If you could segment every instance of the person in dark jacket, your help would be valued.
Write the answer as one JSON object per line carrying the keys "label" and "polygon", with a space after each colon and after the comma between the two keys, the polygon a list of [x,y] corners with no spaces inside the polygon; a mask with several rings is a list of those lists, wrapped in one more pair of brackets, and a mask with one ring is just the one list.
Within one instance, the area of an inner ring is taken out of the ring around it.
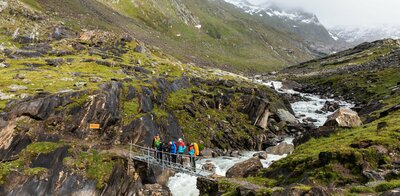
{"label": "person in dark jacket", "polygon": [[156,148],[157,152],[157,160],[161,162],[162,165],[163,161],[163,147],[164,143],[162,141],[159,146],[158,144],[157,150]]}
{"label": "person in dark jacket", "polygon": [[163,156],[164,154],[163,159],[164,160],[168,163],[170,163],[170,157],[169,153],[170,151],[170,147],[169,143],[167,143],[163,142]]}

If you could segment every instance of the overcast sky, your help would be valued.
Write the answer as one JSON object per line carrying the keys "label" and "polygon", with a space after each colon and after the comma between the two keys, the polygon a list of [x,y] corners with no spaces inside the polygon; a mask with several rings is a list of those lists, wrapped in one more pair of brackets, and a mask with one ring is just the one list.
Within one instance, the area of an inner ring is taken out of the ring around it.
{"label": "overcast sky", "polygon": [[307,11],[315,13],[323,24],[329,27],[341,25],[352,26],[370,26],[393,25],[400,26],[400,0],[247,0],[252,3],[255,4],[271,1],[278,2],[287,6],[300,7]]}

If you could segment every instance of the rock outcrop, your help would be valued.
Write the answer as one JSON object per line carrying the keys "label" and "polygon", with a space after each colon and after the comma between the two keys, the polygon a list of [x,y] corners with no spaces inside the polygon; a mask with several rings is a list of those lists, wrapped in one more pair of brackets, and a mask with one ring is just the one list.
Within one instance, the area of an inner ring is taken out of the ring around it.
{"label": "rock outcrop", "polygon": [[285,142],[283,142],[277,145],[278,146],[273,146],[266,149],[266,152],[269,154],[280,155],[289,154],[293,153],[294,149],[294,145],[293,144],[289,144]]}
{"label": "rock outcrop", "polygon": [[226,177],[231,178],[243,178],[251,176],[255,176],[259,170],[263,168],[263,166],[259,158],[258,157],[254,157],[250,159],[236,164],[232,167],[226,172]]}
{"label": "rock outcrop", "polygon": [[200,190],[200,195],[207,195],[212,196],[217,195],[218,191],[218,182],[215,180],[210,178],[198,177],[196,185],[198,190]]}
{"label": "rock outcrop", "polygon": [[325,126],[331,126],[347,128],[351,128],[358,127],[362,125],[362,122],[360,118],[356,112],[349,109],[343,108],[341,108],[334,113],[335,114],[330,115],[324,125]]}

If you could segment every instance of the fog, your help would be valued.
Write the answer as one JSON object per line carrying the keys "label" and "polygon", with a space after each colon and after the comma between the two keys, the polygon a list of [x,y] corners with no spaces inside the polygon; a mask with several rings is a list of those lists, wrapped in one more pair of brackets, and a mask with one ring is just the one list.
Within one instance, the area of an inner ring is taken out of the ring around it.
{"label": "fog", "polygon": [[400,0],[247,0],[254,4],[259,4],[267,2],[273,2],[285,6],[295,8],[301,8],[305,10],[316,14],[322,23],[327,27],[340,26],[370,26],[368,27],[385,25],[394,26],[400,26]]}

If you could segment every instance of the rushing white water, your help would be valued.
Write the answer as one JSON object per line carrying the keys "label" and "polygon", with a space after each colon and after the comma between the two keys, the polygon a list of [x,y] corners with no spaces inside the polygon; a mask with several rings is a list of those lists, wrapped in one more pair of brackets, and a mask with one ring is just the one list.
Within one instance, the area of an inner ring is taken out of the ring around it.
{"label": "rushing white water", "polygon": [[[174,196],[199,196],[199,191],[196,187],[197,177],[196,177],[181,173],[178,173],[169,179],[169,181],[167,185],[171,191]],[[242,154],[238,157],[225,157],[225,156],[207,159],[203,159],[197,162],[197,168],[201,168],[204,163],[208,162],[213,163],[216,167],[216,174],[220,176],[225,176],[228,169],[236,164],[247,160],[251,158],[257,151],[249,151],[251,152],[246,152]],[[278,160],[287,156],[288,155],[281,155],[283,156],[268,154],[268,159],[264,160],[260,160],[265,168],[269,167],[273,162]],[[284,141],[285,142],[290,143],[294,140],[289,138]]]}
{"label": "rushing white water", "polygon": [[[282,82],[277,81],[263,82],[258,80],[257,82],[261,83],[270,87],[276,90],[277,92],[285,94],[297,94],[304,98],[307,101],[302,101],[296,102],[291,104],[292,108],[300,122],[304,119],[311,118],[317,121],[312,123],[318,127],[323,125],[326,121],[328,116],[334,112],[321,112],[323,111],[317,112],[317,111],[322,109],[327,101],[335,101],[337,100],[331,99],[326,99],[319,97],[321,96],[311,94],[303,93],[298,92],[291,89],[284,89],[282,83]],[[354,104],[342,101],[336,101],[338,102],[341,107],[349,108],[354,107]]]}
{"label": "rushing white water", "polygon": [[[318,121],[313,123],[317,126],[322,126],[331,112],[323,113],[317,113],[316,111],[322,109],[326,101],[335,101],[332,99],[324,99],[316,95],[302,93],[289,89],[283,89],[282,82],[275,81],[267,82],[263,82],[258,80],[255,82],[261,83],[274,89],[279,93],[294,94],[298,94],[306,99],[308,101],[300,101],[292,104],[292,107],[299,121],[310,117]],[[199,196],[199,191],[196,187],[197,178],[186,174],[179,173],[169,179],[168,186],[174,196]],[[197,168],[200,168],[208,161],[212,162],[216,167],[216,175],[225,176],[227,170],[237,163],[247,160],[253,156],[256,152],[252,152],[246,152],[238,157],[220,157],[200,160],[197,164]],[[267,160],[261,160],[264,168],[268,167],[274,162],[288,156],[283,154],[282,156],[269,154]],[[351,107],[354,105],[344,102],[338,102],[343,107]],[[286,138],[284,142],[291,144],[293,143],[293,138]]]}

